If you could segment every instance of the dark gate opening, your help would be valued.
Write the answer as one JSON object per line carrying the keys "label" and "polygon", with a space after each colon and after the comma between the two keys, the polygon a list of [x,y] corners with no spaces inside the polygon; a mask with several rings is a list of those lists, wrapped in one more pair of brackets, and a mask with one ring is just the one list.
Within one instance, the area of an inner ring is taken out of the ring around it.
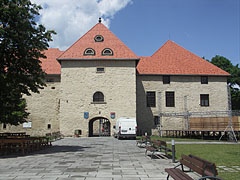
{"label": "dark gate opening", "polygon": [[89,137],[93,137],[106,136],[110,136],[111,134],[111,125],[110,121],[106,118],[100,117],[96,117],[92,119],[89,122]]}

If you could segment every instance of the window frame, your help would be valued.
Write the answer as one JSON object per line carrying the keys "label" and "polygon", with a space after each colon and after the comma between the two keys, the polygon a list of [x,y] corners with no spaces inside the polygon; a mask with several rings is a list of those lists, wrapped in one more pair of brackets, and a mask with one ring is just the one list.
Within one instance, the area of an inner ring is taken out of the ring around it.
{"label": "window frame", "polygon": [[[113,56],[113,52],[112,49],[108,48],[106,48],[102,50],[102,56]],[[106,51],[109,50],[111,52],[109,53],[105,53],[105,51]]]}
{"label": "window frame", "polygon": [[[96,91],[93,95],[93,103],[104,103],[104,94],[100,91]],[[100,94],[100,98],[99,96]]]}
{"label": "window frame", "polygon": [[[96,67],[96,73],[105,73],[105,67]],[[99,71],[98,69],[103,69],[103,71]]]}
{"label": "window frame", "polygon": [[170,76],[171,75],[164,75],[163,78],[163,84],[170,84],[171,81]]}
{"label": "window frame", "polygon": [[156,92],[154,91],[147,91],[146,94],[146,101],[147,107],[156,107]]}
{"label": "window frame", "polygon": [[155,126],[160,125],[160,117],[158,116],[154,116],[153,121],[154,119],[154,124]]}
{"label": "window frame", "polygon": [[208,84],[208,76],[201,76],[201,84]]}
{"label": "window frame", "polygon": [[203,107],[209,107],[210,105],[209,94],[200,94],[200,106]]}
{"label": "window frame", "polygon": [[[166,103],[166,107],[175,107],[175,92],[173,91],[166,91],[165,94]],[[174,96],[169,96],[172,95]]]}
{"label": "window frame", "polygon": [[[96,35],[94,38],[95,42],[103,42],[104,41],[104,37],[101,35]],[[97,38],[101,37],[101,39],[100,40]]]}
{"label": "window frame", "polygon": [[[86,56],[95,56],[95,50],[92,48],[87,48],[86,50],[85,48],[83,55]],[[91,50],[93,52],[91,53],[87,53],[87,51],[88,51]]]}

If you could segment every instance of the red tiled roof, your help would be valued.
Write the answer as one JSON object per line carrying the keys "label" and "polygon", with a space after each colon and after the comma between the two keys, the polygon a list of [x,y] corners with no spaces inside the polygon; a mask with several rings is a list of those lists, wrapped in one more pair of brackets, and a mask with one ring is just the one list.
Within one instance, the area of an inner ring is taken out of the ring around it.
{"label": "red tiled roof", "polygon": [[[139,59],[124,43],[120,40],[106,27],[101,23],[98,23],[77,41],[69,48],[59,57],[57,58],[58,60],[69,59]],[[83,56],[84,52],[87,48],[91,48],[95,50],[95,56]],[[102,51],[106,48],[110,48],[113,52],[113,56],[102,56]],[[95,42],[95,40],[94,39],[96,35],[102,35],[105,41],[101,42]]]}
{"label": "red tiled roof", "polygon": [[50,74],[61,74],[61,67],[60,63],[55,59],[60,56],[63,52],[61,51],[57,48],[49,48],[49,49],[44,51],[44,53],[47,58],[45,59],[41,58],[40,60],[42,63],[42,68],[44,72],[45,70],[45,73]]}
{"label": "red tiled roof", "polygon": [[141,57],[137,67],[138,72],[141,74],[153,74],[186,75],[230,75],[230,74],[226,72],[212,64],[203,59],[187,50],[173,42],[169,40],[159,49],[150,57]]}

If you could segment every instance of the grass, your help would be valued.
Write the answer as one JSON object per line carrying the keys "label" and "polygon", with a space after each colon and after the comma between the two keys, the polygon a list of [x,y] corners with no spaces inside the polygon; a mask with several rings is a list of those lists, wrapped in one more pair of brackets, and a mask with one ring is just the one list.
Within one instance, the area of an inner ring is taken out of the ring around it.
{"label": "grass", "polygon": [[[175,145],[176,153],[176,159],[180,160],[181,154],[192,154],[200,157],[216,164],[216,166],[224,166],[229,167],[236,166],[240,166],[240,144],[177,144]],[[219,172],[218,176],[224,179],[225,180],[240,180],[240,172]],[[169,141],[173,139],[177,142],[182,141],[186,141],[201,142],[206,141],[206,140],[196,139],[173,138],[172,138],[160,138],[160,139],[165,141]],[[151,137],[152,140],[159,139],[159,137],[155,136]],[[209,142],[214,141],[216,142],[218,140],[207,140]],[[171,144],[168,144],[168,147],[171,148]]]}
{"label": "grass", "polygon": [[[240,144],[176,144],[176,155],[177,159],[180,159],[182,153],[183,154],[187,154],[185,155],[192,154],[198,156],[211,162],[213,162],[218,166],[224,166],[229,167],[236,166],[240,166]],[[219,173],[219,177],[220,177],[226,180],[235,180],[240,179],[240,173],[220,172]]]}

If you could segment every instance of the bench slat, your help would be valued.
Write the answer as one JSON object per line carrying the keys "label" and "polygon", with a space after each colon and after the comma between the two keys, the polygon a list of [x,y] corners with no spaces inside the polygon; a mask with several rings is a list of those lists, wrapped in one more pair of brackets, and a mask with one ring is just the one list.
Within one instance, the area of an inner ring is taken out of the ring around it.
{"label": "bench slat", "polygon": [[181,169],[167,168],[169,169],[165,169],[165,170],[173,179],[178,180],[193,180],[192,178],[180,170]]}

